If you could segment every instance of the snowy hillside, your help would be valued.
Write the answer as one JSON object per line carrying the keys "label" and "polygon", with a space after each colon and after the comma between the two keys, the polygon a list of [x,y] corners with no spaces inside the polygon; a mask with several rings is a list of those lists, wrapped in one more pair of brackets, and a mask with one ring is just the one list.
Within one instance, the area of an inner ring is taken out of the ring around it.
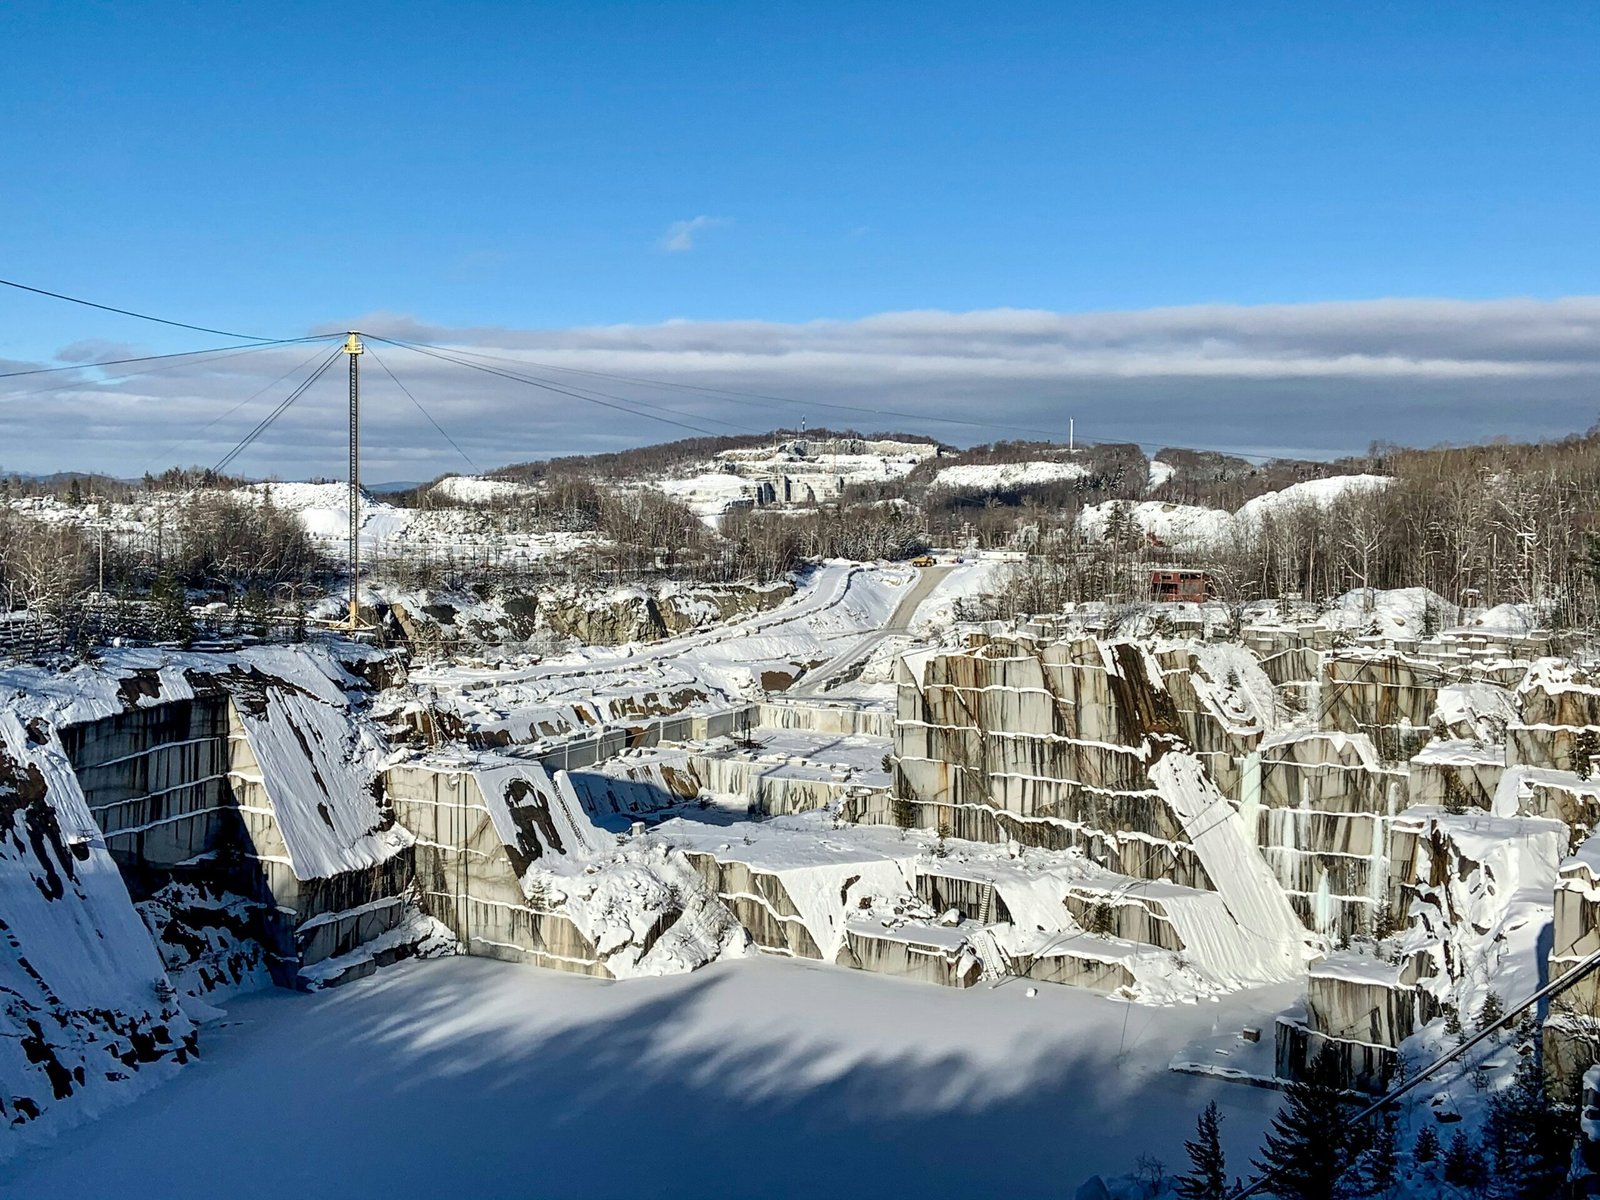
{"label": "snowy hillside", "polygon": [[1013,488],[1071,481],[1087,474],[1087,469],[1076,463],[1044,461],[958,465],[940,469],[934,477],[933,486],[957,491],[998,492]]}
{"label": "snowy hillside", "polygon": [[1127,502],[1111,501],[1085,507],[1078,516],[1078,529],[1089,540],[1105,540],[1117,521],[1125,522],[1122,527],[1167,546],[1197,548],[1225,543],[1229,538],[1245,536],[1258,528],[1265,517],[1280,518],[1301,508],[1326,508],[1345,496],[1386,488],[1391,481],[1385,476],[1352,475],[1310,480],[1249,500],[1234,513],[1198,506],[1155,501]]}

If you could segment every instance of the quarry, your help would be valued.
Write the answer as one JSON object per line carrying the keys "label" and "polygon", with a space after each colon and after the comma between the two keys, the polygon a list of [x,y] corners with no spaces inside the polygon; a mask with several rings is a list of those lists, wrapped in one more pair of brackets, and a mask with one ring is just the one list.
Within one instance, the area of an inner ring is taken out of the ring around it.
{"label": "quarry", "polygon": [[[1345,1096],[1376,1099],[1510,1009],[1504,1040],[1433,1075],[1405,1109],[1405,1130],[1472,1128],[1532,1052],[1551,1095],[1580,1105],[1600,1080],[1596,956],[1600,949],[1600,680],[1580,638],[1549,628],[1533,605],[1458,605],[1422,587],[1357,589],[1326,600],[1085,601],[1003,618],[992,607],[1032,570],[1027,549],[984,550],[969,541],[906,561],[827,558],[766,581],[649,580],[598,586],[547,574],[538,592],[371,581],[359,591],[363,629],[255,630],[183,646],[136,639],[0,665],[0,1167],[38,1195],[67,1194],[80,1181],[54,1148],[82,1143],[122,1156],[163,1137],[161,1095],[198,1105],[215,1057],[271,1081],[298,1038],[362,1029],[354,1048],[297,1069],[324,1104],[352,1102],[337,1071],[377,1072],[391,1089],[461,1071],[475,1083],[456,1132],[470,1138],[502,1068],[536,1091],[608,1088],[607,1103],[645,1123],[682,1078],[784,1054],[752,1014],[805,1034],[818,1059],[747,1097],[708,1087],[701,1104],[798,1106],[797,1138],[828,1138],[811,1105],[901,1111],[908,1122],[957,1118],[967,1100],[925,1073],[933,1060],[1007,1112],[1027,1091],[1115,1078],[1116,1128],[1053,1152],[1018,1146],[1019,1158],[1130,1197],[1135,1156],[1172,1142],[1205,1098],[1225,1106],[1235,1152],[1248,1152],[1283,1088],[1328,1076]],[[725,474],[759,484],[749,506],[815,505],[848,471],[936,470],[937,489],[1077,479],[1051,463],[954,468],[905,442],[730,452]],[[494,538],[506,488],[460,477],[438,483],[461,507],[357,513],[367,550],[430,526],[459,554]],[[1274,519],[1272,496],[1201,520],[1157,506],[1125,507],[1113,519],[1175,540]],[[323,485],[277,485],[272,500],[328,540],[350,525]],[[1382,490],[1369,476],[1315,480],[1291,505]],[[495,1040],[539,1046],[530,1059],[484,1056]],[[603,1044],[619,1038],[660,1070],[607,1057]],[[1106,514],[1082,510],[1077,537],[1104,539]],[[563,1049],[567,1038],[594,1040],[593,1067]],[[681,1130],[647,1144],[657,1157],[676,1154]],[[294,1184],[266,1163],[259,1194]],[[829,483],[796,481],[831,453]],[[1152,1132],[1140,1104],[1178,1114]],[[1555,1001],[1527,1001],[1571,972]],[[718,1049],[713,1023],[746,1039]],[[617,1082],[645,1071],[638,1097]]]}

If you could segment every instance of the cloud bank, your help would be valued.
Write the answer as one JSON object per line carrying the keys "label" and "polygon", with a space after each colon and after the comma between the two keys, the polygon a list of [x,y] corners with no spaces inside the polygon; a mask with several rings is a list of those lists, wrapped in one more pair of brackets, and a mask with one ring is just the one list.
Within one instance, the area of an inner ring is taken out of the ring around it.
{"label": "cloud bank", "polygon": [[[1326,457],[1357,451],[1378,439],[1414,444],[1557,436],[1593,425],[1600,396],[1600,296],[1551,300],[1390,300],[1257,306],[1207,305],[1137,311],[1072,314],[1020,309],[892,312],[857,319],[798,322],[672,320],[660,324],[544,329],[445,326],[398,314],[371,313],[356,324],[374,335],[459,349],[496,370],[537,378],[556,390],[543,390],[378,342],[377,354],[479,465],[613,449],[707,432],[760,431],[797,423],[930,433],[957,444],[1053,434],[1063,439],[1070,416],[1082,438]],[[305,358],[306,347],[254,353],[121,382],[90,385],[91,374],[0,381],[0,465],[7,469],[91,468],[135,476],[147,463],[216,461],[280,397],[270,390],[208,429],[211,420]],[[467,466],[373,362],[367,365],[364,450],[368,478],[422,478]],[[342,470],[343,380],[338,370],[327,376],[240,460],[240,470],[286,477],[335,476]]]}

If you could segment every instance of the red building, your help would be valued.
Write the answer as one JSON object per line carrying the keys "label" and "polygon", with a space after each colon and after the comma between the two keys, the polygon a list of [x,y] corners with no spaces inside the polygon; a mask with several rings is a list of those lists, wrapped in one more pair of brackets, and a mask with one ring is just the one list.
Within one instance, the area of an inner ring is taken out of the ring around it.
{"label": "red building", "polygon": [[1203,571],[1180,569],[1164,569],[1150,571],[1150,600],[1158,602],[1203,602],[1215,596],[1208,573]]}

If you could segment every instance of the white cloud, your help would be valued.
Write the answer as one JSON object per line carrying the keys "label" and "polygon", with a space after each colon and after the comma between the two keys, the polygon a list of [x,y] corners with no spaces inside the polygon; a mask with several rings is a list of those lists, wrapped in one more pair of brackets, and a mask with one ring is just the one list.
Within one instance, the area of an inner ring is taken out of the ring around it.
{"label": "white cloud", "polygon": [[[717,433],[808,424],[925,432],[961,444],[1064,432],[1071,415],[1081,437],[1328,457],[1361,450],[1374,438],[1413,444],[1557,435],[1591,426],[1600,397],[1600,296],[1549,300],[1391,300],[1246,307],[1215,305],[1122,312],[1066,314],[1039,310],[914,311],[795,323],[676,320],[657,324],[528,329],[443,327],[400,314],[369,314],[355,324],[376,334],[510,359],[490,365],[544,380],[563,391],[542,390],[376,342],[375,350],[474,459],[485,465],[688,437],[687,424]],[[94,389],[64,387],[43,396],[21,394],[68,381],[50,376],[0,381],[0,447],[12,447],[4,467],[25,470],[92,468],[137,475],[146,462],[214,463],[288,388],[287,383],[206,431],[207,421],[289,369],[311,351],[299,347],[267,350]],[[331,372],[241,459],[240,470],[296,477],[342,472],[343,372]],[[427,477],[463,464],[379,369],[365,373],[366,473],[372,479]],[[572,395],[588,390],[593,398],[664,418],[623,414]]]}
{"label": "white cloud", "polygon": [[697,235],[705,230],[731,224],[730,219],[702,214],[687,220],[681,220],[673,222],[659,241],[660,248],[669,253],[685,252],[694,249]]}

